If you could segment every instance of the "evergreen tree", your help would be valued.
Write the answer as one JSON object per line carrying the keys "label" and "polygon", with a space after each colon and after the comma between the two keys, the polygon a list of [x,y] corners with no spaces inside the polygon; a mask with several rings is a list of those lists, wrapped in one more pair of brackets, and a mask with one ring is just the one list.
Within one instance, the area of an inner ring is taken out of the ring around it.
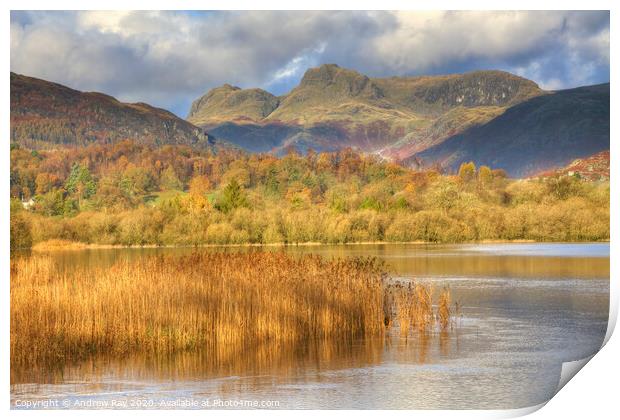
{"label": "evergreen tree", "polygon": [[247,206],[247,198],[244,191],[238,182],[233,178],[227,185],[222,192],[217,204],[217,208],[222,212],[227,213],[234,209],[239,207],[243,207]]}
{"label": "evergreen tree", "polygon": [[71,194],[77,196],[78,200],[87,199],[96,193],[96,184],[88,168],[77,163],[74,163],[69,176],[65,184],[66,191]]}

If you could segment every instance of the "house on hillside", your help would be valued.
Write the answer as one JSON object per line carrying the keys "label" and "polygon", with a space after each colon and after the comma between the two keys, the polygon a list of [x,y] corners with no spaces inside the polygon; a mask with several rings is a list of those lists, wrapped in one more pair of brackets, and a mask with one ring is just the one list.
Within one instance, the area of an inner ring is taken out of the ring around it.
{"label": "house on hillside", "polygon": [[35,203],[34,199],[32,198],[31,198],[27,201],[23,201],[21,202],[24,209],[29,210]]}

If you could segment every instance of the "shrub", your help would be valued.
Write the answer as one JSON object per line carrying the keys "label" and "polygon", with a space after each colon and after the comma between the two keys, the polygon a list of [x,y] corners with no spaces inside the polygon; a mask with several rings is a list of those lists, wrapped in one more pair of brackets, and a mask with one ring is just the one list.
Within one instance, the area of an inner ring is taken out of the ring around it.
{"label": "shrub", "polygon": [[33,240],[32,242],[31,226],[24,214],[17,212],[11,212],[10,221],[10,250],[12,251],[29,248],[32,246]]}

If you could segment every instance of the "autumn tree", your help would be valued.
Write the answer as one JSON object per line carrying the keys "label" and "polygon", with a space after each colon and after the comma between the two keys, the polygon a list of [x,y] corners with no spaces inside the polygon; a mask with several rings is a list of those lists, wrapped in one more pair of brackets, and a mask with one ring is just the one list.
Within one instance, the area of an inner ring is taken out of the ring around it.
{"label": "autumn tree", "polygon": [[208,177],[204,175],[197,175],[192,178],[189,185],[189,191],[191,195],[196,196],[205,196],[211,189],[211,184]]}
{"label": "autumn tree", "polygon": [[44,194],[37,197],[34,208],[36,212],[43,214],[47,216],[54,216],[63,215],[65,212],[65,203],[64,194],[63,190],[59,189],[53,189],[45,194]]}
{"label": "autumn tree", "polygon": [[166,190],[183,190],[183,185],[179,179],[172,165],[168,165],[166,169],[163,172],[161,176],[160,186]]}
{"label": "autumn tree", "polygon": [[208,194],[211,189],[211,184],[207,176],[203,175],[196,175],[189,181],[189,194],[183,198],[183,204],[187,210],[191,212],[204,211],[211,208],[212,204],[207,194]]}
{"label": "autumn tree", "polygon": [[462,163],[460,166],[458,173],[458,177],[459,177],[461,181],[466,183],[471,181],[475,179],[476,175],[476,167],[474,163],[473,162],[470,162],[466,163]]}
{"label": "autumn tree", "polygon": [[43,172],[38,174],[35,180],[35,194],[40,195],[44,194],[48,192],[53,188],[61,185],[59,177],[57,175],[48,173],[47,172]]}
{"label": "autumn tree", "polygon": [[233,165],[223,174],[222,179],[222,183],[228,184],[234,180],[241,186],[246,187],[250,186],[250,174],[247,168],[239,162]]}
{"label": "autumn tree", "polygon": [[154,183],[153,177],[145,168],[134,166],[136,165],[130,163],[123,173],[120,182],[121,190],[130,197],[134,197],[139,195],[143,195],[152,190]]}
{"label": "autumn tree", "polygon": [[480,167],[478,171],[478,181],[483,185],[489,185],[493,180],[493,175],[492,171],[488,166],[482,165]]}

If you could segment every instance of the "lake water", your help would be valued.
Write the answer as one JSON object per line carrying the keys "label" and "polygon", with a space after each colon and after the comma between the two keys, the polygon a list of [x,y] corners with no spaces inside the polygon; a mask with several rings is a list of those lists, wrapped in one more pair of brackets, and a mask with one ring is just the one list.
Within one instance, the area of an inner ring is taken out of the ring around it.
{"label": "lake water", "polygon": [[[121,360],[93,360],[61,369],[35,381],[27,372],[11,372],[11,403],[14,408],[23,408],[26,402],[62,408],[99,407],[211,408],[234,407],[341,409],[349,408],[392,409],[511,409],[536,405],[551,398],[558,384],[562,363],[590,356],[600,348],[606,332],[609,306],[609,244],[527,244],[303,246],[286,248],[287,252],[320,254],[328,257],[375,256],[385,261],[393,278],[404,281],[412,280],[450,287],[453,298],[461,304],[461,314],[453,330],[405,339],[395,335],[373,341],[349,343],[316,343],[311,348],[252,357],[241,355],[226,366],[218,365],[209,354],[185,353],[163,360],[128,358]],[[146,255],[191,253],[191,248],[169,249],[122,249],[67,251],[52,254],[61,266],[109,265],[122,258],[140,258]]]}

